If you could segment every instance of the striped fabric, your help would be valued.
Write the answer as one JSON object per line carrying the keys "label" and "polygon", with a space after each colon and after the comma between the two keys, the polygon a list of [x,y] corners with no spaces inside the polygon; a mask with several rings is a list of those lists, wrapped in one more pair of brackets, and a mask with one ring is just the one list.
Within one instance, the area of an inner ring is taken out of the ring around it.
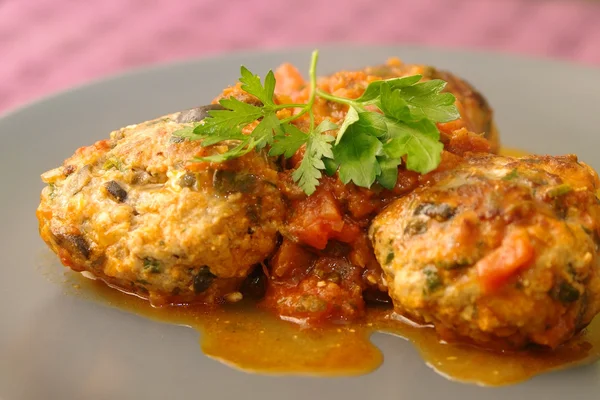
{"label": "striped fabric", "polygon": [[266,0],[0,0],[0,113],[41,96],[102,76],[143,65],[245,49],[269,49],[319,43],[342,42],[377,44],[422,44],[450,47],[479,48],[565,59],[600,66],[600,1],[584,0]]}

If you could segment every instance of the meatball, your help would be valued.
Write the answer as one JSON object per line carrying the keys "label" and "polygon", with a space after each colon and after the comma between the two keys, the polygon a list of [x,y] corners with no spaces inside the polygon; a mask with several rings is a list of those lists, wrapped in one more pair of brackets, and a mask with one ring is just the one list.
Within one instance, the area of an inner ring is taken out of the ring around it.
{"label": "meatball", "polygon": [[597,174],[574,156],[555,157],[535,156],[520,159],[490,155],[472,155],[455,168],[432,175],[430,184],[394,202],[373,221],[369,232],[377,258],[383,269],[394,306],[401,313],[422,322],[433,324],[444,338],[466,338],[476,344],[491,347],[514,348],[530,343],[555,348],[587,325],[600,310],[600,261],[598,255],[598,239],[600,231],[600,205],[595,193],[599,186]]}
{"label": "meatball", "polygon": [[237,291],[254,266],[262,261],[274,251],[278,240],[277,233],[285,213],[283,201],[276,186],[277,172],[266,154],[252,152],[240,158],[219,164],[191,161],[194,157],[225,152],[230,145],[202,147],[197,143],[171,135],[195,119],[205,117],[207,113],[187,111],[113,131],[108,139],[80,149],[60,167],[44,173],[41,178],[49,185],[43,189],[37,214],[42,238],[60,257],[64,264],[78,271],[88,271],[110,284],[147,298],[157,304],[168,302],[197,302],[212,303],[227,299],[240,299]]}

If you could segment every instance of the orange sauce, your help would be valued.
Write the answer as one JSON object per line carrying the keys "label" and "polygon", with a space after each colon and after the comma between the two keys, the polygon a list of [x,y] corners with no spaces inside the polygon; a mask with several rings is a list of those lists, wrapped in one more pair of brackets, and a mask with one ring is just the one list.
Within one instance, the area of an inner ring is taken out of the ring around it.
{"label": "orange sauce", "polygon": [[[62,284],[67,294],[73,294],[128,311],[159,322],[188,326],[200,332],[200,346],[205,355],[236,368],[257,373],[280,375],[349,376],[370,373],[380,366],[384,358],[380,350],[370,342],[370,336],[376,332],[392,334],[409,340],[419,351],[425,362],[443,376],[455,380],[493,386],[516,383],[542,373],[594,362],[600,358],[600,318],[596,318],[588,327],[576,337],[556,350],[534,350],[510,352],[493,352],[463,344],[442,342],[432,327],[417,325],[386,309],[369,309],[364,322],[323,328],[304,328],[294,323],[284,321],[249,304],[236,304],[213,309],[180,306],[152,307],[147,301],[111,288],[99,281],[91,280],[69,270],[65,270]],[[51,263],[53,270],[61,268],[56,261]]]}
{"label": "orange sauce", "polygon": [[[369,309],[364,322],[347,325],[339,325],[322,328],[306,328],[280,319],[249,304],[239,304],[210,309],[200,307],[170,306],[154,308],[146,301],[111,288],[101,282],[87,279],[77,273],[64,269],[62,284],[66,292],[132,312],[156,321],[188,326],[200,332],[200,346],[205,355],[239,369],[256,373],[331,376],[350,376],[368,373],[380,367],[384,357],[379,349],[371,343],[370,336],[377,331],[399,336],[409,340],[419,351],[425,362],[442,375],[454,380],[494,386],[516,383],[541,373],[594,362],[600,359],[600,316],[575,338],[554,351],[540,349],[508,352],[494,352],[463,344],[442,342],[432,327],[417,325],[386,309]],[[55,255],[47,251],[42,260],[42,273],[55,282],[60,267]],[[502,149],[502,155],[523,156],[528,153],[518,150]]]}

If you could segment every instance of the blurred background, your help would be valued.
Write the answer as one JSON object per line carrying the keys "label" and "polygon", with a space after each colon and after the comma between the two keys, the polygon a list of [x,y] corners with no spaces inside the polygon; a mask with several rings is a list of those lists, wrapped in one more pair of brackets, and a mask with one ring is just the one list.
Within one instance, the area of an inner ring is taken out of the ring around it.
{"label": "blurred background", "polygon": [[206,57],[234,51],[249,51],[328,43],[386,44],[408,44],[496,51],[559,59],[600,67],[600,0],[154,0],[0,0],[0,114],[45,95],[111,74],[142,66],[197,57]]}

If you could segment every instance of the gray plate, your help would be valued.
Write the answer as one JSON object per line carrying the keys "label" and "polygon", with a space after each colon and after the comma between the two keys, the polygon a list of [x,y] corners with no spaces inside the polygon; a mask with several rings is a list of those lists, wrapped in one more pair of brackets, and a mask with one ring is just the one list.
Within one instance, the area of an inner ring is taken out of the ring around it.
{"label": "gray plate", "polygon": [[[449,382],[426,366],[410,343],[391,336],[377,335],[373,340],[384,351],[385,363],[380,369],[368,375],[351,378],[310,378],[257,376],[237,371],[201,355],[194,329],[160,323],[66,293],[60,282],[51,282],[38,266],[45,247],[38,235],[35,214],[41,188],[40,173],[58,165],[78,147],[106,137],[110,130],[206,102],[237,78],[241,63],[261,74],[287,60],[304,69],[309,65],[310,49],[262,53],[248,53],[136,71],[58,95],[16,111],[0,119],[0,177],[0,224],[0,399],[157,399],[162,398],[277,399],[410,399],[455,398],[463,400],[535,397],[551,399],[580,398],[597,399],[600,392],[600,364],[540,376],[522,384],[494,389]],[[575,153],[598,170],[600,161],[596,154],[600,144],[600,71],[567,64],[490,54],[403,47],[338,47],[321,49],[320,74],[382,62],[394,54],[410,62],[428,63],[454,71],[476,85],[487,97],[495,109],[504,144],[549,154]]]}

